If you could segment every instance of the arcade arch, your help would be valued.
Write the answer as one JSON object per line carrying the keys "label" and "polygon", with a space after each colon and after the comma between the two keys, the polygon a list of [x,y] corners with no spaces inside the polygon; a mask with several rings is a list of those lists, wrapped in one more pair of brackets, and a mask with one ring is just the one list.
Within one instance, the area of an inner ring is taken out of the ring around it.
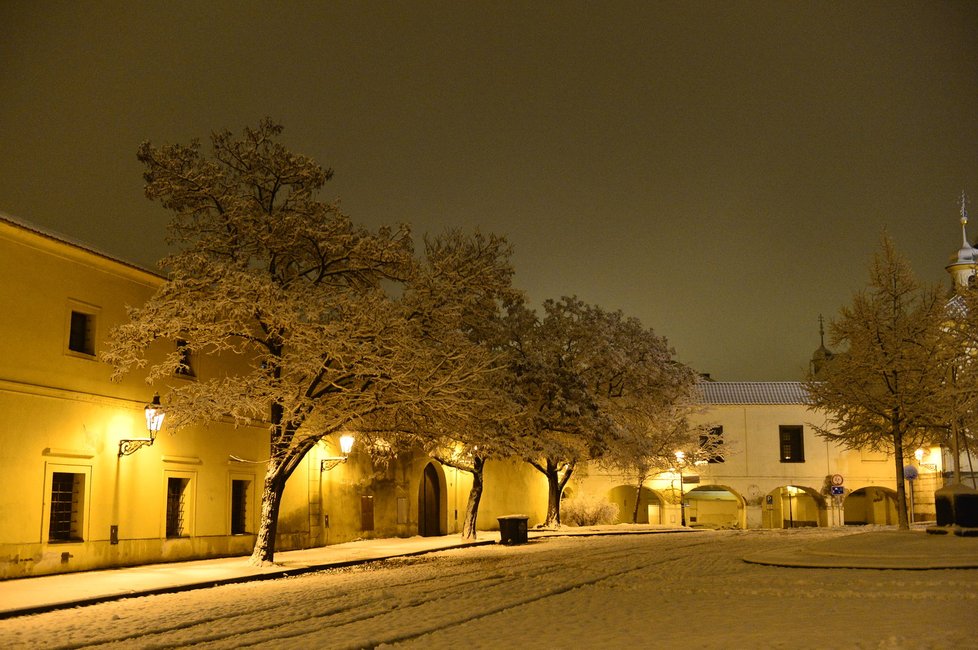
{"label": "arcade arch", "polygon": [[853,491],[846,495],[843,503],[844,521],[845,525],[890,525],[898,523],[896,490],[879,486],[868,486]]}
{"label": "arcade arch", "polygon": [[[643,486],[639,492],[635,486],[620,485],[610,490],[607,497],[608,501],[618,506],[619,511],[616,523],[662,524],[664,499],[656,491]],[[636,512],[636,497],[638,493],[637,505],[638,507]]]}
{"label": "arcade arch", "polygon": [[824,497],[812,488],[794,485],[779,486],[765,495],[762,513],[762,528],[787,528],[828,526],[828,514],[827,503]]}
{"label": "arcade arch", "polygon": [[685,492],[684,496],[687,525],[694,527],[725,528],[746,529],[746,521],[745,500],[738,492],[726,486],[720,485],[704,485]]}

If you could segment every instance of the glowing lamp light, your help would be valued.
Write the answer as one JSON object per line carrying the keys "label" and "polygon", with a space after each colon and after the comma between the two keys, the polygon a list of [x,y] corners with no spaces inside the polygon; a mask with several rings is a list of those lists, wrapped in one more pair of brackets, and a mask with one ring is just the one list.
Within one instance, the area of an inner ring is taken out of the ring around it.
{"label": "glowing lamp light", "polygon": [[153,396],[152,402],[144,407],[144,413],[147,429],[149,436],[145,438],[123,439],[119,441],[119,448],[118,457],[130,455],[140,448],[146,446],[152,446],[155,441],[156,435],[162,428],[165,415],[165,411],[161,405],[159,393]]}
{"label": "glowing lamp light", "polygon": [[354,436],[350,434],[343,434],[339,440],[340,448],[342,456],[326,457],[321,460],[320,472],[328,471],[347,461],[355,440]]}
{"label": "glowing lamp light", "polygon": [[155,438],[155,436],[161,429],[165,416],[165,412],[161,406],[159,393],[155,394],[151,403],[145,406],[144,411],[147,429],[151,438]]}

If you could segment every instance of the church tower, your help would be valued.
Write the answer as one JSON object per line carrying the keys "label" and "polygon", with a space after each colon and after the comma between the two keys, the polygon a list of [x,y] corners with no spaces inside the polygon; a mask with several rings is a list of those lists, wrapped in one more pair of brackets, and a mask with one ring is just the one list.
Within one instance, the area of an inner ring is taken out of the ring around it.
{"label": "church tower", "polygon": [[810,373],[812,378],[817,380],[825,367],[832,359],[834,354],[824,346],[824,318],[819,314],[819,323],[820,345],[813,354],[810,363]]}
{"label": "church tower", "polygon": [[969,243],[966,230],[968,219],[965,196],[963,192],[961,198],[960,220],[962,232],[962,245],[958,252],[952,255],[949,263],[945,268],[952,278],[952,290],[955,291],[972,286],[975,282],[976,268],[978,264],[978,249]]}

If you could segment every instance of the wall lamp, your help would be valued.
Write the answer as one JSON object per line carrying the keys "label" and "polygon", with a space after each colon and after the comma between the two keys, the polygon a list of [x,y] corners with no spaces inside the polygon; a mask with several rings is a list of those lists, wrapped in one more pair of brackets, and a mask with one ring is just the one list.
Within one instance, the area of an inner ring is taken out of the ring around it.
{"label": "wall lamp", "polygon": [[144,411],[146,427],[150,437],[145,438],[127,439],[120,440],[118,456],[120,457],[131,454],[143,446],[152,446],[155,441],[156,434],[160,431],[165,417],[165,412],[161,405],[159,393],[155,394],[151,403],[145,406]]}
{"label": "wall lamp", "polygon": [[347,461],[354,442],[354,436],[348,434],[340,436],[340,447],[342,455],[341,456],[322,458],[320,472],[328,471]]}
{"label": "wall lamp", "polygon": [[937,471],[937,465],[934,463],[926,463],[922,462],[925,452],[922,448],[915,449],[914,455],[917,461],[919,467],[927,469],[933,471]]}

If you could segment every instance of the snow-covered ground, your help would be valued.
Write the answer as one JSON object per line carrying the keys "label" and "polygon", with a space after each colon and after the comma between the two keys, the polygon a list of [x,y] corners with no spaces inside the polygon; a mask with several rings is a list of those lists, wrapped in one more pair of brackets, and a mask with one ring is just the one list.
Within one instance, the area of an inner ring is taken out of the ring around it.
{"label": "snow-covered ground", "polygon": [[887,571],[859,569],[791,569],[744,563],[742,556],[851,533],[851,529],[822,529],[777,531],[720,531],[680,534],[545,538],[518,547],[479,546],[271,581],[227,586],[177,594],[136,598],[0,621],[0,648],[68,647],[333,648],[387,647],[554,648],[696,647],[702,648],[978,648],[974,617],[978,614],[978,570]]}

